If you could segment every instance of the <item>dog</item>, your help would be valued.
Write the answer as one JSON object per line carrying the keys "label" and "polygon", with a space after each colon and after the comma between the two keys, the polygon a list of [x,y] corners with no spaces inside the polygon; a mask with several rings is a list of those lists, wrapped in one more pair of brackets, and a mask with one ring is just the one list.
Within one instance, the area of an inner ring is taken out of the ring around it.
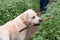
{"label": "dog", "polygon": [[28,10],[18,16],[14,19],[1,26],[0,27],[0,40],[25,40],[26,33],[27,29],[29,26],[30,25],[34,26],[39,25],[42,20],[42,18],[38,17],[36,12],[34,10],[30,9],[28,9]]}

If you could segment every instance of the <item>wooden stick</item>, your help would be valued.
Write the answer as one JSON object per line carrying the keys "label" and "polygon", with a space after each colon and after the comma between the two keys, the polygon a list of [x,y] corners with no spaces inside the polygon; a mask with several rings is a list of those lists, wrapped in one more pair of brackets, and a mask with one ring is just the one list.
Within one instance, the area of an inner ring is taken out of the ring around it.
{"label": "wooden stick", "polygon": [[53,18],[53,16],[49,16],[49,17],[43,19],[43,21],[47,20],[51,18]]}

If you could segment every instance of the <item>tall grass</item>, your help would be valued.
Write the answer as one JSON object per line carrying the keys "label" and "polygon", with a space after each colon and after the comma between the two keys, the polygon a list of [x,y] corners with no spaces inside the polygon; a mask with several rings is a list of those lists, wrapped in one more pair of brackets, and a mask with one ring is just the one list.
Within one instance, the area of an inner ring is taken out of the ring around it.
{"label": "tall grass", "polygon": [[[7,22],[8,21],[9,21],[13,19],[17,16],[19,15],[26,10],[31,8],[32,9],[38,10],[36,9],[38,8],[39,10],[38,5],[39,2],[35,0],[0,0],[0,25],[1,25]],[[36,5],[35,6],[35,4],[36,4]]]}
{"label": "tall grass", "polygon": [[34,35],[33,40],[60,40],[60,0],[57,0],[57,2],[49,5],[48,6],[46,13],[47,14],[45,14],[40,17],[44,18],[48,16],[53,16],[53,18],[47,20],[41,23],[40,27],[39,28],[35,34]]}

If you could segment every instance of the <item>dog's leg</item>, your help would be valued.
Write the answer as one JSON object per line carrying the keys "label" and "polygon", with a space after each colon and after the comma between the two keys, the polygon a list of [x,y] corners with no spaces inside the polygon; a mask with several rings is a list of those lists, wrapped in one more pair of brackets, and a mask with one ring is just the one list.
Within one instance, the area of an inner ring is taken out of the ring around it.
{"label": "dog's leg", "polygon": [[20,32],[19,36],[17,40],[25,40],[26,35],[26,31],[28,30],[23,30],[25,31]]}

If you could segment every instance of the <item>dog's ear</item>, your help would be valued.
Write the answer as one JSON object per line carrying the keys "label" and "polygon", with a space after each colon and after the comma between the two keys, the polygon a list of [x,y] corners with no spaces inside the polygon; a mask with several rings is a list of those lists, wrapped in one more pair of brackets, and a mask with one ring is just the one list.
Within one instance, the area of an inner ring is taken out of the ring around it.
{"label": "dog's ear", "polygon": [[27,13],[23,14],[22,14],[21,18],[23,21],[23,23],[29,27],[30,27],[31,23],[28,22],[28,13],[26,14]]}
{"label": "dog's ear", "polygon": [[25,23],[28,19],[28,13],[24,13],[21,15],[21,18]]}

